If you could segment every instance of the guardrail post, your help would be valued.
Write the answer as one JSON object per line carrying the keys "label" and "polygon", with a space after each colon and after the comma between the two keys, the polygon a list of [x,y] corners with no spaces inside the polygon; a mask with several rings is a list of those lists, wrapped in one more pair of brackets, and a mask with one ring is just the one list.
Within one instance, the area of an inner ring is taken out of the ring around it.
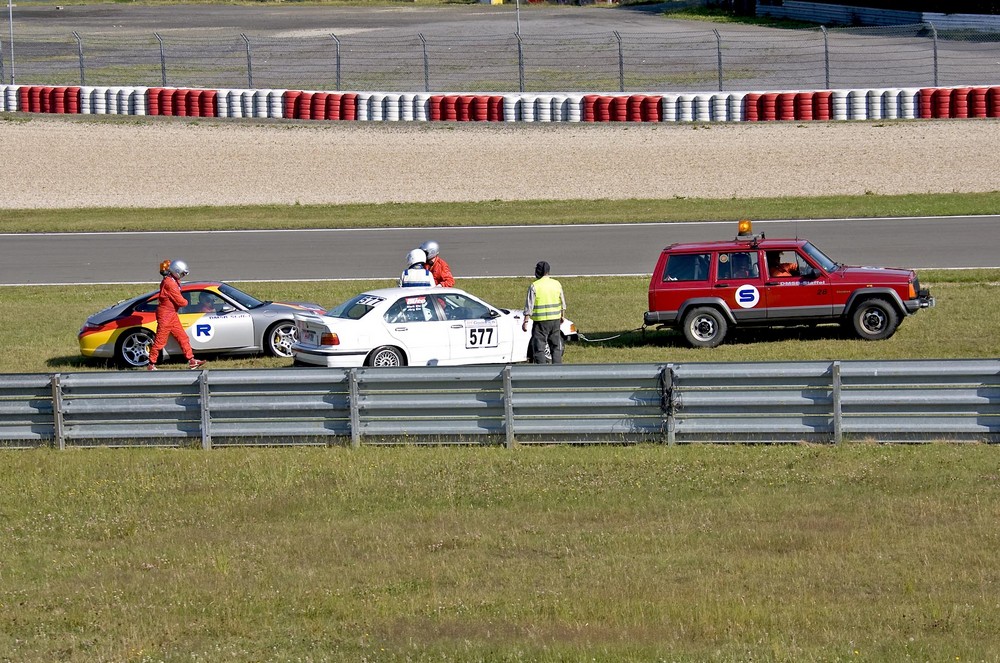
{"label": "guardrail post", "polygon": [[351,447],[355,449],[359,448],[361,435],[360,426],[359,399],[359,387],[357,375],[357,369],[351,368],[348,373],[351,441]]}
{"label": "guardrail post", "polygon": [[336,84],[335,89],[339,91],[341,90],[341,44],[339,39],[336,35],[331,33],[331,37],[335,40],[335,66]]}
{"label": "guardrail post", "polygon": [[429,83],[429,61],[427,49],[427,41],[423,34],[417,33],[422,45],[423,64],[425,87],[425,92],[430,92]]}
{"label": "guardrail post", "polygon": [[72,35],[75,39],[77,43],[80,73],[80,85],[85,86],[85,68],[83,46],[82,38],[76,31],[72,31]]}
{"label": "guardrail post", "polygon": [[200,400],[201,428],[201,436],[202,448],[205,450],[211,450],[212,446],[211,429],[210,393],[207,370],[202,370],[199,376]]}
{"label": "guardrail post", "polygon": [[161,82],[163,87],[167,87],[167,80],[164,45],[162,38],[158,33],[154,33],[154,37],[157,39],[159,46],[161,69]]}
{"label": "guardrail post", "polygon": [[517,40],[518,65],[519,79],[519,90],[522,94],[525,90],[525,77],[524,68],[523,45],[522,39],[519,33],[516,33],[515,36]]}
{"label": "guardrail post", "polygon": [[933,86],[938,88],[939,84],[938,36],[936,28],[931,22],[925,22],[931,31],[933,48]]}
{"label": "guardrail post", "polygon": [[254,89],[252,67],[252,54],[251,43],[247,35],[240,33],[245,43],[247,60],[248,89]]}
{"label": "guardrail post", "polygon": [[503,373],[504,405],[504,427],[506,439],[506,447],[509,449],[513,448],[515,443],[514,432],[513,393],[511,371],[512,373],[511,365],[507,364],[504,368]]}
{"label": "guardrail post", "polygon": [[618,31],[612,31],[617,41],[618,53],[619,81],[619,86],[620,92],[625,93],[624,74],[624,66],[623,45],[621,36]]}
{"label": "guardrail post", "polygon": [[828,32],[825,26],[820,26],[823,35],[824,45],[824,57],[825,79],[825,88],[830,90],[830,62],[829,55]]}
{"label": "guardrail post", "polygon": [[835,360],[832,366],[832,393],[833,415],[833,443],[840,444],[843,438],[842,421],[842,409],[841,390],[842,386],[841,375],[841,361]]}
{"label": "guardrail post", "polygon": [[672,363],[660,368],[659,380],[660,384],[661,408],[661,415],[664,421],[667,433],[667,441],[668,445],[674,445],[676,442],[675,434],[676,422],[674,414],[675,405],[674,392],[675,372]]}
{"label": "guardrail post", "polygon": [[721,35],[717,29],[713,31],[716,37],[717,43],[717,61],[718,83],[718,88],[720,92],[723,91],[723,67],[722,44]]}
{"label": "guardrail post", "polygon": [[65,450],[65,444],[63,410],[63,396],[61,386],[61,374],[57,373],[51,377],[52,407],[54,435],[54,440],[57,444],[60,450]]}

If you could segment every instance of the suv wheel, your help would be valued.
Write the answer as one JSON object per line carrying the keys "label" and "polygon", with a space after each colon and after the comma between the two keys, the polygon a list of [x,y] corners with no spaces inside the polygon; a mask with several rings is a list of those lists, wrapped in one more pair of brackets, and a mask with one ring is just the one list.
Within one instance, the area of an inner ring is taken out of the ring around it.
{"label": "suv wheel", "polygon": [[685,316],[683,326],[684,335],[691,346],[708,348],[715,347],[722,343],[727,332],[727,322],[724,316],[716,309],[709,307],[699,307],[692,310]]}
{"label": "suv wheel", "polygon": [[862,302],[855,308],[852,317],[853,326],[858,337],[864,340],[881,340],[886,339],[893,335],[899,325],[899,317],[894,307],[888,302],[882,299],[871,299]]}

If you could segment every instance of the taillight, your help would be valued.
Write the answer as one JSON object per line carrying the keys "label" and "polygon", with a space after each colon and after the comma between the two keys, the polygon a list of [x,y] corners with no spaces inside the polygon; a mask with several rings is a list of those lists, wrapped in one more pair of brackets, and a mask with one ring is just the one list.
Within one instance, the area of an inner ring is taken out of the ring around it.
{"label": "taillight", "polygon": [[320,337],[320,345],[327,346],[332,346],[339,345],[340,343],[338,335],[335,333],[323,333]]}
{"label": "taillight", "polygon": [[911,281],[908,285],[909,285],[909,299],[915,299],[917,296],[917,292],[915,284]]}

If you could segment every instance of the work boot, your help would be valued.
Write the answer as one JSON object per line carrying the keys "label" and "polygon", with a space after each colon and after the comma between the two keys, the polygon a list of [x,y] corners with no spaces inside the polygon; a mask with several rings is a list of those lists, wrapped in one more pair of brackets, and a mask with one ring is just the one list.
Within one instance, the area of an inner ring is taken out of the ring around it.
{"label": "work boot", "polygon": [[147,364],[146,369],[148,371],[157,371],[158,369],[155,363],[151,362]]}
{"label": "work boot", "polygon": [[193,358],[189,360],[189,369],[194,370],[201,368],[206,362],[206,361]]}

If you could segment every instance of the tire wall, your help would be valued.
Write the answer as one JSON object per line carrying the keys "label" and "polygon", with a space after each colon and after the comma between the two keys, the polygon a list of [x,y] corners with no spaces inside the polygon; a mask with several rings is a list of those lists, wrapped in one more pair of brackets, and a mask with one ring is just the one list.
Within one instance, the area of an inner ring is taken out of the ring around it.
{"label": "tire wall", "polygon": [[500,122],[729,122],[861,120],[1000,117],[1000,87],[902,88],[688,93],[684,94],[472,94],[446,94],[233,89],[0,85],[0,111],[32,113],[242,118],[274,118],[323,121],[340,120],[384,122],[411,121]]}

